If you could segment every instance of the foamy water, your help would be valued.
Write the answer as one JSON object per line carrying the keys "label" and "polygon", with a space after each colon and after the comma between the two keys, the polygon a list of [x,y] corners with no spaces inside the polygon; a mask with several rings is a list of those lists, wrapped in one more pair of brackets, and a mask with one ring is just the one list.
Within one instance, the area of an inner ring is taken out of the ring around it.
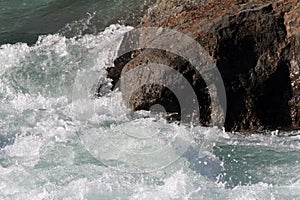
{"label": "foamy water", "polygon": [[[24,44],[4,45],[0,47],[0,175],[0,199],[240,199],[300,199],[300,132],[279,133],[274,131],[270,136],[259,135],[244,135],[227,133],[215,128],[195,127],[168,123],[163,119],[148,112],[131,112],[123,104],[120,91],[108,92],[102,98],[93,98],[94,87],[100,84],[108,84],[105,68],[111,67],[123,34],[133,28],[119,25],[111,25],[102,33],[95,35],[86,35],[78,38],[68,39],[58,34],[41,36],[36,44],[32,46]],[[188,147],[184,152],[179,148]],[[174,134],[179,137],[173,138]]]}

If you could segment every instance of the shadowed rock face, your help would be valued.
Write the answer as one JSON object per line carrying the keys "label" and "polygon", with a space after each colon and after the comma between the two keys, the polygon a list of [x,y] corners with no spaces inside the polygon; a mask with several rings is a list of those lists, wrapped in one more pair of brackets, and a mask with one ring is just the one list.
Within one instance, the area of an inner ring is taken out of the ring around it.
{"label": "shadowed rock face", "polygon": [[[226,131],[252,131],[263,128],[268,129],[298,129],[300,125],[300,78],[299,74],[300,56],[300,4],[295,0],[283,1],[251,0],[253,1],[231,0],[220,1],[216,0],[208,1],[193,0],[189,1],[179,0],[159,0],[157,4],[144,18],[140,27],[161,27],[175,30],[188,35],[199,43],[210,55],[214,60],[222,76],[226,90],[227,102],[227,112],[225,122]],[[115,68],[108,69],[108,76],[113,79],[113,85],[117,82],[122,73],[134,68],[143,63],[158,63],[166,65],[180,72],[190,83],[197,94],[201,113],[200,122],[204,125],[209,125],[212,107],[209,94],[205,83],[190,63],[177,55],[154,49],[145,49],[121,55],[115,60]],[[166,111],[180,113],[180,107],[174,95],[163,86],[155,85],[145,85],[133,94],[128,106],[135,110],[143,109],[148,110],[152,105],[159,104],[163,105]],[[128,42],[137,43],[142,42],[137,38],[133,39],[134,38],[126,37],[120,48],[125,48]]]}

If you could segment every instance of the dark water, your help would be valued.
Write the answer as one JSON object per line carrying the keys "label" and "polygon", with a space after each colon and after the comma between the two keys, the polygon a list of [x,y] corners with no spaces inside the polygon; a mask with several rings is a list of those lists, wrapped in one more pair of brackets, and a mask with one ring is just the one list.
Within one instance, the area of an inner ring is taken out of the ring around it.
{"label": "dark water", "polygon": [[[79,28],[82,34],[89,33],[97,33],[106,27],[111,24],[118,23],[130,25],[136,25],[149,4],[155,0],[70,0],[0,0],[0,44],[23,42],[30,44],[34,44],[39,35],[51,34],[60,32],[69,37],[78,35]],[[89,23],[84,24],[87,27],[78,27],[81,25],[75,25],[77,21],[88,19],[91,15]],[[66,27],[66,25],[73,22],[73,25]]]}

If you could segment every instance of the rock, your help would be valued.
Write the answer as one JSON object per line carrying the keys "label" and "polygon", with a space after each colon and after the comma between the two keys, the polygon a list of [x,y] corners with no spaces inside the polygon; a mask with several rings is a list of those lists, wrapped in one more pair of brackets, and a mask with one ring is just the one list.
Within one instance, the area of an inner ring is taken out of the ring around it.
{"label": "rock", "polygon": [[[190,0],[159,0],[144,18],[139,27],[159,27],[178,31],[189,36],[200,44],[208,53],[211,58],[206,56],[210,63],[214,62],[221,74],[224,83],[227,99],[227,111],[224,126],[227,131],[253,131],[261,129],[300,129],[300,77],[299,73],[300,59],[300,3],[296,0],[278,0],[274,1],[262,0],[253,0],[249,1],[239,0],[210,1]],[[124,54],[120,53],[118,57],[115,61],[115,68],[108,69],[108,77],[112,78],[114,85],[122,75],[142,64],[153,63],[166,65],[182,74],[190,83],[198,99],[200,114],[200,124],[207,126],[211,125],[212,110],[216,109],[212,102],[212,96],[207,82],[201,73],[196,72],[205,68],[205,63],[196,69],[190,61],[178,55],[159,49],[137,49],[133,47],[134,51]],[[132,93],[127,103],[129,107],[135,110],[143,109],[148,110],[155,104],[162,104],[166,111],[172,113],[181,113],[181,109],[175,95],[162,85],[149,84],[141,87]],[[133,32],[125,37],[120,48],[120,52],[129,46],[138,46],[142,43],[148,43],[147,39],[151,33],[143,37],[137,36]],[[137,83],[142,74],[132,78],[132,84]],[[189,44],[183,44],[182,51],[188,51]],[[122,91],[124,96],[128,96],[128,92]]]}

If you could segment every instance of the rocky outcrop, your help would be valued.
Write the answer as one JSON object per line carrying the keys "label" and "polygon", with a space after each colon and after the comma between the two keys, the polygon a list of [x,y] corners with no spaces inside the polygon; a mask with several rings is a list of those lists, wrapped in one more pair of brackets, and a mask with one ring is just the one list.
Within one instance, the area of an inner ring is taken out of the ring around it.
{"label": "rocky outcrop", "polygon": [[[209,1],[193,0],[188,1],[180,0],[159,0],[156,6],[144,17],[140,27],[160,27],[178,31],[189,36],[199,43],[211,56],[221,74],[225,87],[227,99],[227,109],[224,127],[229,131],[245,131],[263,129],[298,129],[300,125],[300,77],[299,73],[300,59],[300,3],[296,0],[278,0],[274,1],[262,0],[253,0],[249,1],[239,0],[226,0],[222,1],[216,0]],[[113,85],[117,82],[121,75],[134,68],[144,63],[155,63],[167,65],[183,74],[193,87],[198,99],[201,114],[200,121],[202,125],[210,125],[211,115],[214,108],[211,104],[211,95],[208,90],[207,84],[197,72],[189,60],[160,49],[141,49],[120,55],[115,61],[115,68],[108,69],[108,76],[113,79]],[[148,110],[155,104],[162,104],[168,113],[181,113],[176,96],[165,87],[159,85],[147,84],[132,93],[128,106],[135,110],[143,109]],[[125,48],[128,44],[133,45],[143,42],[140,38],[136,38],[131,35],[125,37],[120,49]],[[133,84],[140,78],[134,77]]]}

